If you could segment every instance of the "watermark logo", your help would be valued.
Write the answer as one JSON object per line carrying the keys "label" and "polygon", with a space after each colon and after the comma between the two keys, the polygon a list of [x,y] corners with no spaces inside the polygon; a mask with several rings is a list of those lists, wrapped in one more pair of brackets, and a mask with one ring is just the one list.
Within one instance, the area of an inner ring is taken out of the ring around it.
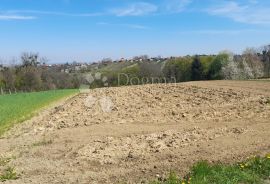
{"label": "watermark logo", "polygon": [[102,76],[102,74],[98,72],[94,74],[95,75],[89,74],[85,75],[85,79],[89,84],[90,85],[94,83],[95,82],[100,82],[106,87],[108,87],[109,83],[108,85],[108,78],[106,76]]}
{"label": "watermark logo", "polygon": [[176,78],[174,77],[169,78],[163,77],[143,77],[131,76],[125,73],[119,73],[118,76],[118,86],[125,85],[125,86],[130,85],[137,85],[154,84],[168,84],[176,83]]}
{"label": "watermark logo", "polygon": [[[92,95],[96,92],[90,90],[91,88],[104,87],[109,87],[109,83],[107,77],[98,72],[94,74],[87,74],[84,76],[84,80],[86,84],[79,90],[83,93],[87,93],[87,96],[84,102],[85,107],[90,108],[96,108],[100,107],[102,111],[108,113],[112,111],[114,107],[114,104],[112,98],[107,95],[102,95],[103,93],[101,89],[100,93],[94,96]],[[169,83],[172,84],[176,84],[176,78],[173,77],[168,79],[169,78],[161,77],[139,77],[132,75],[124,73],[118,73],[118,74],[117,78],[114,78],[114,84],[118,84],[118,86],[136,85],[147,84],[152,84],[161,83],[165,84]]]}
{"label": "watermark logo", "polygon": [[107,96],[103,96],[99,98],[100,97],[95,97],[91,94],[91,90],[90,89],[92,84],[96,83],[101,84],[106,87],[108,87],[108,79],[106,76],[102,76],[102,74],[98,72],[94,74],[95,75],[89,74],[85,75],[85,80],[86,80],[88,84],[83,86],[80,90],[81,93],[86,93],[88,94],[84,102],[85,107],[89,108],[93,108],[98,107],[95,105],[98,105],[101,109],[103,112],[108,113],[112,111],[114,104],[111,98]]}

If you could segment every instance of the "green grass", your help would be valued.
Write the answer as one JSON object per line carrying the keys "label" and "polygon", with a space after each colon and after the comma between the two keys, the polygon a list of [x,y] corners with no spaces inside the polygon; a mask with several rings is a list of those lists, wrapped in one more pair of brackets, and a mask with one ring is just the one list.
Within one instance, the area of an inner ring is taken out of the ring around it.
{"label": "green grass", "polygon": [[26,93],[7,95],[0,95],[0,135],[2,134],[16,123],[21,122],[33,116],[37,110],[38,110],[55,101],[68,96],[74,94],[78,92],[78,90],[73,89],[69,89],[67,90],[57,90],[41,92]]}
{"label": "green grass", "polygon": [[9,167],[1,174],[0,175],[0,181],[3,182],[7,180],[14,180],[18,179],[17,173],[16,173],[14,168],[10,167]]}
{"label": "green grass", "polygon": [[245,162],[237,164],[231,165],[220,164],[212,165],[207,162],[203,161],[198,163],[192,167],[191,171],[188,175],[183,178],[178,177],[175,173],[171,173],[168,178],[161,181],[155,181],[149,183],[156,184],[241,184],[257,184],[264,183],[265,181],[270,179],[270,154],[265,157],[254,157],[249,159]]}

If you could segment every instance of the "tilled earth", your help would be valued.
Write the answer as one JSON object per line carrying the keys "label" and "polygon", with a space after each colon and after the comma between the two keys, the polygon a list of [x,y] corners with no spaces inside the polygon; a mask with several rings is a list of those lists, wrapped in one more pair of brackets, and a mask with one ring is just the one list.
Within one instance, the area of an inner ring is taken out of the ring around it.
{"label": "tilled earth", "polygon": [[178,84],[165,84],[95,89],[86,93],[82,93],[70,99],[60,103],[55,107],[42,112],[30,120],[18,125],[4,135],[0,140],[0,159],[12,158],[7,164],[0,164],[0,174],[6,167],[14,167],[20,178],[6,183],[103,183],[143,183],[147,181],[165,176],[171,170],[175,171],[180,175],[184,175],[194,163],[200,160],[207,160],[211,162],[231,162],[240,161],[251,155],[256,154],[262,155],[270,152],[270,83],[266,81],[214,81],[210,82],[194,82]]}

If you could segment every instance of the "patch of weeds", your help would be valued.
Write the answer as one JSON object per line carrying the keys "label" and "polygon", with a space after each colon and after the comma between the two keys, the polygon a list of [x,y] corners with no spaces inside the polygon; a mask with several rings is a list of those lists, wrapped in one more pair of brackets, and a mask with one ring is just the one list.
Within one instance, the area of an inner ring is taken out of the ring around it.
{"label": "patch of weeds", "polygon": [[205,162],[200,162],[194,166],[190,175],[191,181],[193,181],[189,183],[200,184],[207,184],[211,183],[215,184],[224,183],[230,184],[247,183],[259,183],[260,179],[258,175],[256,175],[249,171],[244,171],[237,165],[220,165],[222,164],[214,165],[210,165],[209,163]]}
{"label": "patch of weeds", "polygon": [[174,172],[170,172],[169,177],[165,179],[162,179],[162,181],[153,181],[149,183],[151,184],[181,184],[183,183],[182,179],[177,176]]}
{"label": "patch of weeds", "polygon": [[9,167],[2,173],[0,173],[0,181],[3,182],[9,180],[14,180],[18,179],[18,177],[17,173],[16,173],[14,168],[10,167]]}
{"label": "patch of weeds", "polygon": [[260,157],[256,156],[241,164],[240,165],[244,172],[246,170],[256,174],[263,178],[264,179],[269,179],[270,175],[270,154],[269,154],[265,156],[267,157]]}
{"label": "patch of weeds", "polygon": [[39,142],[37,142],[32,144],[33,147],[41,146],[45,146],[53,143],[53,141],[51,140],[43,140]]}
{"label": "patch of weeds", "polygon": [[11,158],[1,158],[0,156],[0,166],[4,166],[11,161]]}
{"label": "patch of weeds", "polygon": [[243,183],[248,184],[255,184],[253,183],[259,184],[266,180],[269,180],[270,174],[270,153],[264,157],[256,157],[248,158],[247,161],[241,163],[230,165],[222,164],[218,164],[212,165],[205,161],[201,161],[193,166],[190,173],[182,179],[177,177],[178,176],[174,174],[170,174],[168,178],[163,181],[159,181],[151,182],[149,183],[156,184],[214,184],[222,184],[220,183],[233,184]]}

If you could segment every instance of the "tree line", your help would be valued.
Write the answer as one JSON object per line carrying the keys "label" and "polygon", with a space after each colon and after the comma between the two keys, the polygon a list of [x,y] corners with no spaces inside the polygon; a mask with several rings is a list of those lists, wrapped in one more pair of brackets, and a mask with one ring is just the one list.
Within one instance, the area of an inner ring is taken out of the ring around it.
{"label": "tree line", "polygon": [[[240,56],[227,51],[222,52],[217,55],[200,55],[180,57],[170,58],[166,62],[158,63],[147,60],[133,64],[128,67],[115,71],[106,71],[105,74],[108,79],[109,86],[130,85],[151,83],[184,82],[189,81],[212,80],[242,80],[266,78],[270,78],[270,45],[259,49],[248,48]],[[102,82],[98,81],[92,84],[93,87],[98,87],[102,86]]]}
{"label": "tree line", "polygon": [[244,80],[249,79],[270,78],[270,46],[265,46],[260,53],[256,49],[249,48],[244,51],[242,55],[235,55],[231,53],[226,51],[214,56],[198,56],[179,58],[174,59],[166,63],[164,70],[164,74],[168,77],[175,76],[178,82],[188,81],[209,80],[220,80],[224,79],[229,80]]}
{"label": "tree line", "polygon": [[[47,67],[41,63],[47,62],[45,58],[41,58],[38,54],[32,53],[23,53],[21,57],[21,65],[6,67],[0,71],[0,94],[22,91],[27,92],[36,91],[57,89],[80,88],[80,86],[94,88],[99,87],[128,85],[152,83],[179,82],[206,80],[241,80],[265,78],[270,78],[270,45],[257,49],[248,48],[239,56],[227,51],[222,52],[217,55],[200,55],[170,58],[165,61],[159,62],[155,61],[151,61],[147,58],[133,63],[116,63],[117,67],[112,63],[103,66],[102,63],[97,67],[90,68],[68,73],[61,71],[62,67]],[[93,75],[97,72],[102,73],[103,76],[106,76],[106,82],[99,80],[94,80],[90,85],[84,76],[91,72]]]}
{"label": "tree line", "polygon": [[80,85],[78,78],[75,74],[69,74],[61,72],[58,68],[49,68],[44,65],[40,65],[46,61],[46,59],[39,57],[39,55],[35,53],[23,53],[20,59],[22,64],[7,67],[3,67],[0,71],[0,94],[8,93],[25,92],[42,91],[46,90],[61,89],[78,88]]}

